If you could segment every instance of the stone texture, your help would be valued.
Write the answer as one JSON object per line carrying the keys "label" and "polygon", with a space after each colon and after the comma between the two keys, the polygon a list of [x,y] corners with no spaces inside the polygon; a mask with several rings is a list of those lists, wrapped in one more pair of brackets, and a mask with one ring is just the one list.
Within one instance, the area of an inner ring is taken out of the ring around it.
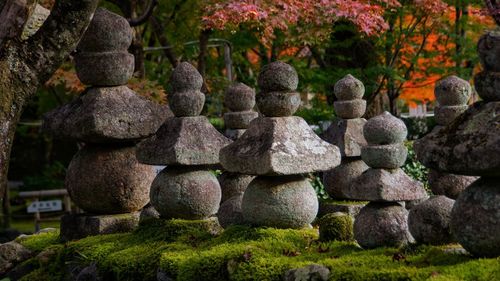
{"label": "stone texture", "polygon": [[245,175],[237,173],[223,172],[218,178],[221,187],[222,193],[222,197],[221,202],[225,201],[232,197],[236,196],[243,193],[246,189],[248,185],[255,177],[253,176]]}
{"label": "stone texture", "polygon": [[227,108],[231,111],[248,111],[252,110],[255,105],[255,90],[244,84],[243,83],[235,82],[228,87],[225,92],[224,99],[224,103]]}
{"label": "stone texture", "polygon": [[438,170],[443,172],[475,176],[500,176],[500,125],[500,102],[493,102],[487,103],[479,102],[474,104],[456,121],[445,128],[434,132],[415,142],[414,146],[418,160],[420,161],[427,167]]}
{"label": "stone texture", "polygon": [[368,201],[386,202],[407,201],[419,199],[425,197],[426,193],[421,183],[411,178],[400,169],[389,170],[383,169],[368,169],[354,181],[345,192],[348,198],[359,200]]}
{"label": "stone texture", "polygon": [[283,281],[325,281],[329,280],[330,271],[327,267],[320,265],[313,264],[301,268],[295,269],[291,269],[286,271],[283,277]]}
{"label": "stone texture", "polygon": [[481,36],[481,37],[478,43],[478,51],[481,62],[484,68],[488,71],[496,72],[500,72],[500,34],[497,30],[492,30]]}
{"label": "stone texture", "polygon": [[11,269],[17,264],[26,260],[32,256],[33,254],[31,251],[22,245],[14,241],[0,244],[0,275],[2,275]]}
{"label": "stone texture", "polygon": [[358,118],[362,117],[365,113],[367,104],[366,100],[358,99],[359,100],[338,101],[334,102],[334,106],[335,114],[339,117],[345,119],[351,119]]}
{"label": "stone texture", "polygon": [[474,80],[475,84],[475,88],[478,94],[483,100],[488,101],[500,101],[500,89],[499,91],[500,83],[500,72],[492,72],[484,71],[475,75]]}
{"label": "stone texture", "polygon": [[472,90],[470,84],[466,81],[458,77],[453,75],[441,80],[436,84],[435,89],[435,95],[438,102],[441,106],[457,106],[466,104],[470,98]]}
{"label": "stone texture", "polygon": [[142,222],[160,218],[160,215],[158,211],[150,204],[148,204],[141,210],[140,215],[140,223],[142,223]]}
{"label": "stone texture", "polygon": [[229,139],[233,141],[234,141],[241,137],[246,131],[246,129],[226,129],[224,133],[224,137],[225,136]]}
{"label": "stone texture", "polygon": [[436,106],[434,110],[436,123],[439,125],[441,125],[445,126],[451,123],[460,115],[468,109],[468,105],[459,105],[457,106]]}
{"label": "stone texture", "polygon": [[164,218],[197,219],[204,219],[216,214],[221,200],[221,189],[216,177],[209,170],[200,170],[196,167],[177,167],[174,166],[166,168],[160,172],[151,185],[151,191],[150,195],[151,203],[160,214]]}
{"label": "stone texture", "polygon": [[355,157],[361,155],[361,147],[367,145],[366,141],[363,134],[363,127],[367,121],[361,118],[351,119],[346,120],[339,118],[335,118],[332,123],[324,134],[323,138],[328,142],[338,147],[340,151],[342,157]]}
{"label": "stone texture", "polygon": [[388,112],[381,113],[382,114],[372,118],[366,123],[363,129],[364,136],[369,144],[381,144],[379,145],[388,144],[401,143],[406,139],[407,133],[407,129],[403,121],[393,116]]}
{"label": "stone texture", "polygon": [[364,248],[389,247],[399,247],[407,244],[413,241],[413,238],[409,232],[407,223],[408,211],[398,203],[377,203],[371,202],[360,211],[354,222],[354,232],[355,238],[360,246]]}
{"label": "stone texture", "polygon": [[444,195],[452,199],[457,199],[460,193],[468,186],[478,179],[478,177],[470,176],[457,175],[453,174],[444,173],[431,169],[430,170],[428,176],[429,185],[433,193],[437,195]]}
{"label": "stone texture", "polygon": [[319,239],[322,241],[354,241],[353,226],[353,217],[349,214],[338,212],[327,214],[318,220],[319,230]]}
{"label": "stone texture", "polygon": [[369,166],[373,168],[377,168],[394,169],[403,166],[406,160],[408,151],[404,144],[398,143],[399,144],[375,145],[369,145],[362,147],[362,151],[361,156],[364,162]]}
{"label": "stone texture", "polygon": [[221,163],[227,171],[253,175],[289,175],[329,170],[340,164],[340,153],[337,147],[321,140],[301,117],[265,117],[254,119],[244,135],[234,142],[221,149],[220,154]]}
{"label": "stone texture", "polygon": [[102,8],[98,8],[95,13],[77,48],[78,52],[92,52],[123,51],[127,50],[131,43],[133,34],[132,29],[126,19],[119,15]]}
{"label": "stone texture", "polygon": [[217,217],[221,226],[225,228],[231,225],[243,224],[244,222],[241,205],[242,203],[243,194],[241,193],[230,198],[226,200],[221,204],[217,214]]}
{"label": "stone texture", "polygon": [[308,180],[300,176],[289,176],[287,177],[256,177],[250,184],[244,194],[242,204],[242,210],[245,221],[258,226],[267,226],[279,228],[301,228],[306,226],[312,222],[316,216],[318,209],[318,200],[315,192]]}
{"label": "stone texture", "polygon": [[165,120],[172,115],[167,106],[161,106],[138,95],[124,85],[119,87],[90,88],[83,94],[79,96],[73,101],[46,114],[44,118],[43,129],[56,138],[68,139],[86,142],[97,143],[132,141],[144,138],[154,134]]}
{"label": "stone texture", "polygon": [[140,164],[135,157],[136,150],[134,146],[116,147],[87,145],[74,156],[67,170],[65,182],[65,186],[71,198],[75,203],[79,207],[87,212],[97,214],[112,214],[130,212],[139,210],[146,205],[149,199],[149,188],[156,174],[153,167],[146,165]]}
{"label": "stone texture", "polygon": [[181,62],[174,70],[170,78],[170,85],[172,88],[173,92],[195,91],[199,91],[203,85],[203,79],[199,72],[198,72],[194,66],[187,62]]}
{"label": "stone texture", "polygon": [[259,93],[256,97],[257,105],[260,113],[268,117],[274,117],[291,116],[296,112],[299,107],[301,103],[300,94],[296,92],[265,92],[263,93]]}
{"label": "stone texture", "polygon": [[219,163],[219,150],[230,143],[231,141],[218,132],[209,122],[207,118],[203,116],[198,116],[194,117],[177,117],[169,118],[160,128],[155,135],[138,144],[137,157],[141,163],[153,165],[210,165]]}
{"label": "stone texture", "polygon": [[358,212],[368,203],[359,201],[358,202],[348,201],[325,200],[320,200],[319,202],[318,219],[325,215],[331,213],[339,212],[348,214],[353,217],[357,216]]}
{"label": "stone texture", "polygon": [[351,100],[362,99],[365,92],[365,88],[362,82],[354,77],[350,73],[336,83],[334,87],[334,93],[338,100],[344,101]]}
{"label": "stone texture", "polygon": [[445,196],[434,196],[411,209],[409,213],[408,222],[409,229],[412,235],[418,243],[437,245],[449,244],[454,241],[450,228],[451,212],[455,201]]}
{"label": "stone texture", "polygon": [[196,116],[200,115],[204,105],[205,101],[205,95],[198,90],[187,90],[183,92],[175,92],[171,93],[168,97],[169,106],[176,117]]}
{"label": "stone texture", "polygon": [[238,112],[229,112],[225,113],[223,117],[224,119],[224,123],[226,128],[237,129],[246,129],[252,120],[258,117],[258,113],[254,111],[240,111]]}
{"label": "stone texture", "polygon": [[134,56],[126,51],[122,51],[120,52],[86,53],[78,53],[75,57],[75,63],[77,76],[83,84],[97,86],[110,86],[125,85],[130,78],[132,77],[134,69]]}
{"label": "stone texture", "polygon": [[500,184],[498,178],[481,178],[468,187],[461,193],[456,201],[452,211],[451,226],[452,232],[458,241],[464,248],[475,256],[486,257],[498,257],[500,253]]}
{"label": "stone texture", "polygon": [[139,223],[140,212],[136,212],[132,213],[111,215],[98,215],[76,214],[64,214],[61,219],[60,235],[61,241],[67,241],[81,239],[88,236],[126,232],[129,232],[135,229]]}
{"label": "stone texture", "polygon": [[295,69],[291,66],[287,64],[280,61],[276,61],[262,67],[258,77],[258,85],[262,92],[285,91],[292,91],[296,90],[299,82],[297,73]]}
{"label": "stone texture", "polygon": [[344,158],[341,164],[333,169],[324,173],[323,176],[323,183],[327,192],[332,198],[339,199],[350,199],[345,193],[346,190],[348,190],[355,180],[364,172],[369,168],[365,163],[365,162],[359,159],[352,159]]}

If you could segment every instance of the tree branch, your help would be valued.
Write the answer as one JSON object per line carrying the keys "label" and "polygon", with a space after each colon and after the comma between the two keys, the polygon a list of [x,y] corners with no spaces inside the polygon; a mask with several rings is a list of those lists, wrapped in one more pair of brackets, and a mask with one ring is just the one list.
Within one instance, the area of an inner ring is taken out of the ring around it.
{"label": "tree branch", "polygon": [[158,3],[157,0],[150,0],[148,3],[148,5],[142,15],[137,18],[131,18],[127,19],[129,23],[132,27],[140,25],[144,23],[149,19],[152,14],[155,7]]}
{"label": "tree branch", "polygon": [[22,44],[19,51],[24,53],[24,61],[32,70],[38,78],[37,84],[44,83],[63,62],[76,47],[79,41],[83,35],[98,5],[99,0],[58,0],[54,5],[51,13],[40,29],[32,37]]}

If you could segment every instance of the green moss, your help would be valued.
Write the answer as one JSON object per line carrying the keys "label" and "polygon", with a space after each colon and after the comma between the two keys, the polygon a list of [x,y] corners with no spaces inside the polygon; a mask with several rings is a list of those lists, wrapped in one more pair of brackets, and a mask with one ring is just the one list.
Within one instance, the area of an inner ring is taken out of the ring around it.
{"label": "green moss", "polygon": [[341,200],[327,199],[322,201],[323,204],[330,204],[347,205],[365,205],[370,202],[364,201],[359,201]]}
{"label": "green moss", "polygon": [[354,241],[353,226],[353,220],[351,216],[347,214],[341,213],[329,213],[324,216],[318,221],[320,238],[321,241]]}
{"label": "green moss", "polygon": [[[135,232],[129,233],[95,236],[59,245],[53,234],[44,234],[24,239],[22,243],[31,249],[39,251],[45,247],[51,247],[59,252],[48,264],[41,265],[33,274],[25,276],[24,280],[65,280],[68,265],[83,266],[95,263],[104,280],[156,280],[156,273],[159,268],[169,276],[179,280],[280,280],[286,270],[312,264],[320,264],[328,267],[331,272],[331,280],[491,280],[500,274],[500,259],[475,259],[469,256],[448,252],[444,247],[424,246],[414,246],[403,249],[387,248],[364,250],[352,242],[320,242],[316,229],[288,230],[268,228],[253,228],[246,226],[233,226],[216,235],[212,225],[202,221],[163,220],[152,220]],[[395,253],[400,260],[394,259]]]}
{"label": "green moss", "polygon": [[36,235],[32,235],[19,238],[15,240],[18,242],[29,249],[33,251],[38,252],[46,248],[51,245],[54,245],[59,243],[59,231],[51,231],[53,232],[41,233]]}

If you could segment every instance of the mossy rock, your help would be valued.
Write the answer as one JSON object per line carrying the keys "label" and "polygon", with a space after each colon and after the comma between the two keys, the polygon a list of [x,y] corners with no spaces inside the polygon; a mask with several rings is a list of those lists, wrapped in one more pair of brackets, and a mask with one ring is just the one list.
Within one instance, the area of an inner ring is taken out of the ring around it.
{"label": "mossy rock", "polygon": [[324,216],[318,221],[319,229],[320,241],[354,241],[353,224],[353,218],[349,214],[338,212],[334,212],[336,213],[331,213]]}
{"label": "mossy rock", "polygon": [[34,258],[25,262],[33,264],[33,271],[24,276],[23,280],[72,280],[69,275],[72,268],[82,268],[95,264],[102,280],[156,280],[158,271],[175,280],[281,280],[287,271],[315,264],[324,266],[330,270],[329,280],[495,280],[496,276],[500,276],[500,262],[499,258],[476,259],[459,251],[449,251],[450,247],[457,249],[457,245],[439,246],[417,245],[405,249],[389,248],[380,248],[369,250],[363,250],[354,242],[331,241],[325,242],[320,241],[316,229],[296,229],[253,228],[248,226],[231,226],[216,235],[201,221],[165,220],[156,220],[152,222],[141,225],[137,231],[127,233],[93,236],[63,244],[58,240],[57,233],[50,233],[25,237],[17,241],[37,253],[49,248],[57,252],[50,259],[43,263]]}

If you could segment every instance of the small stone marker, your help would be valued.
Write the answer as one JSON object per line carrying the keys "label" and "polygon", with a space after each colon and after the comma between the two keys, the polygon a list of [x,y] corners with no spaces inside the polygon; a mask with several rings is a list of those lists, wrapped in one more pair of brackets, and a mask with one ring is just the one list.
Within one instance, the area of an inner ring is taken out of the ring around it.
{"label": "small stone marker", "polygon": [[85,146],[74,156],[67,170],[65,185],[73,202],[87,213],[81,214],[66,214],[61,221],[61,239],[66,240],[79,239],[86,236],[132,230],[138,223],[138,212],[149,200],[149,187],[155,176],[154,168],[139,163],[136,158],[135,141],[139,140],[154,134],[161,124],[168,116],[168,109],[141,97],[125,86],[134,69],[134,58],[127,51],[132,39],[132,31],[126,19],[104,9],[97,9],[89,26],[77,48],[78,52],[75,56],[77,75],[84,84],[92,85],[74,101],[47,114],[44,120],[43,128],[55,137],[85,142]]}
{"label": "small stone marker", "polygon": [[291,116],[297,109],[300,104],[300,95],[295,91],[298,84],[298,76],[294,68],[282,62],[274,62],[263,67],[258,79],[260,90],[257,96],[257,106],[264,117],[260,117],[252,121],[247,130],[241,137],[231,144],[221,149],[220,154],[221,163],[226,171],[258,176],[249,185],[242,198],[242,211],[244,220],[257,226],[268,226],[282,228],[298,228],[305,227],[313,221],[318,211],[318,201],[314,190],[306,178],[299,174],[331,169],[340,163],[340,154],[338,148],[321,140],[310,128],[302,118]]}
{"label": "small stone marker", "polygon": [[405,163],[407,150],[403,144],[407,134],[407,129],[403,122],[389,113],[386,112],[367,121],[363,129],[364,135],[369,145],[362,147],[361,157],[370,167],[351,184],[346,193],[349,197],[361,200],[372,201],[361,210],[354,223],[354,234],[357,241],[363,248],[372,248],[384,246],[401,246],[413,241],[407,225],[408,210],[398,202],[405,201],[418,200],[427,196],[422,183],[412,179],[399,168]]}
{"label": "small stone marker", "polygon": [[221,188],[216,178],[209,168],[219,163],[219,150],[230,143],[231,141],[219,133],[209,122],[205,116],[199,116],[203,107],[205,97],[201,90],[203,81],[201,76],[195,68],[187,62],[183,62],[173,71],[170,82],[174,91],[169,98],[169,103],[175,117],[167,119],[155,135],[141,142],[138,146],[137,156],[140,162],[151,165],[169,165],[158,174],[151,186],[150,196],[152,205],[159,213],[162,218],[201,219],[207,219],[217,213],[221,197]]}

